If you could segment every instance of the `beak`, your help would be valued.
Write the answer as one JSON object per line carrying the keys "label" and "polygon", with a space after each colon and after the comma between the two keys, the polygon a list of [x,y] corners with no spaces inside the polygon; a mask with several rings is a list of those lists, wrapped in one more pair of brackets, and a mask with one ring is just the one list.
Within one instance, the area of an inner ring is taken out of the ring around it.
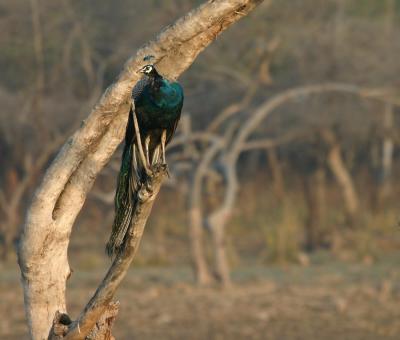
{"label": "beak", "polygon": [[137,73],[144,73],[143,68],[142,68],[138,70],[137,69]]}

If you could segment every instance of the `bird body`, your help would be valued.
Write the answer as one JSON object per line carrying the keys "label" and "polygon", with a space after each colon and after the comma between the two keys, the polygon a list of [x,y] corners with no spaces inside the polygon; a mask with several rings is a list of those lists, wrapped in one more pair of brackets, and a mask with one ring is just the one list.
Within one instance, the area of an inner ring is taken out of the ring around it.
{"label": "bird body", "polygon": [[[184,99],[183,90],[180,84],[176,82],[171,82],[161,76],[153,65],[146,65],[140,71],[146,75],[135,85],[132,91],[132,99],[134,103],[130,110],[125,136],[125,142],[115,197],[115,217],[110,238],[106,248],[108,255],[112,256],[118,253],[122,248],[127,231],[131,223],[137,200],[137,193],[141,185],[149,174],[151,166],[165,162],[165,147],[171,139],[176,129],[180,117]],[[134,128],[137,120],[138,131]]]}
{"label": "bird body", "polygon": [[158,87],[154,86],[151,82],[144,87],[142,92],[134,98],[135,106],[141,136],[143,141],[150,135],[150,153],[152,154],[160,140],[163,129],[166,131],[166,144],[170,141],[175,130],[180,117],[183,101],[183,90],[179,83],[175,82],[171,83],[165,79],[161,79]]}

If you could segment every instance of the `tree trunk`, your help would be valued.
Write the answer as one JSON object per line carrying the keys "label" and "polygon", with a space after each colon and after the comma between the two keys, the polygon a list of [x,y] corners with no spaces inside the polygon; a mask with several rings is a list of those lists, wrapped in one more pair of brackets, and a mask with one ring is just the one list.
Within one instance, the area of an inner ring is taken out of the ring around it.
{"label": "tree trunk", "polygon": [[213,212],[208,218],[208,222],[212,235],[215,255],[216,273],[218,278],[224,288],[228,288],[232,286],[232,283],[230,275],[229,263],[227,255],[225,232],[226,225],[231,217],[238,190],[238,185],[235,159],[232,157],[224,157],[223,161],[226,185],[224,199],[220,207]]}
{"label": "tree trunk", "polygon": [[[115,83],[108,88],[89,116],[81,125],[80,129],[69,139],[51,165],[33,199],[22,234],[19,251],[19,261],[24,291],[25,307],[31,338],[41,340],[47,338],[57,312],[66,314],[66,303],[65,299],[66,281],[71,274],[67,256],[67,252],[72,226],[97,175],[108,161],[123,138],[130,104],[131,90],[139,79],[137,70],[145,64],[144,58],[149,55],[154,55],[153,61],[162,75],[171,79],[175,79],[190,66],[199,53],[211,43],[222,31],[247,14],[259,4],[262,0],[214,0],[205,3],[162,31],[155,40],[150,42],[138,51],[136,55],[127,62],[123,71]],[[70,339],[85,339],[106,308],[105,304],[116,293],[113,288],[98,306],[97,292],[77,321],[71,324],[66,337]],[[121,277],[116,281],[107,281],[107,285],[119,284]],[[98,293],[104,291],[99,287]]]}
{"label": "tree trunk", "polygon": [[221,210],[217,214],[213,214],[209,220],[210,229],[212,234],[214,250],[215,254],[215,265],[217,278],[221,283],[224,288],[230,288],[232,285],[230,274],[230,269],[227,254],[226,241],[225,228],[227,221],[227,212]]}
{"label": "tree trunk", "polygon": [[209,285],[212,281],[212,277],[209,271],[204,251],[203,242],[203,233],[204,221],[201,203],[202,193],[202,186],[209,166],[215,156],[220,150],[222,147],[222,141],[216,138],[201,159],[193,176],[192,184],[190,193],[189,204],[190,232],[191,247],[196,278],[199,285]]}
{"label": "tree trunk", "polygon": [[[391,190],[390,175],[391,177],[393,159],[394,145],[393,137],[394,115],[394,111],[393,104],[386,103],[384,109],[383,123],[384,135],[382,146],[382,161],[380,189],[379,190],[378,204],[380,207],[385,200],[390,194]],[[385,30],[386,40],[388,43],[388,52],[390,52],[392,47],[390,43],[393,36],[393,28],[396,8],[394,0],[386,0],[386,7]]]}
{"label": "tree trunk", "polygon": [[305,246],[308,251],[314,251],[320,244],[320,239],[321,229],[323,229],[325,206],[325,174],[323,168],[319,168],[309,176],[304,179],[304,190],[308,213],[305,225],[306,226],[305,231],[306,231],[305,238]]}
{"label": "tree trunk", "polygon": [[[111,335],[111,330],[112,322],[106,322],[110,317],[115,318],[118,308],[112,301],[115,293],[119,285],[125,276],[134,257],[139,247],[146,223],[152,209],[153,204],[157,196],[163,181],[167,176],[167,167],[164,165],[154,165],[152,168],[152,174],[146,178],[144,183],[140,184],[138,191],[138,201],[136,204],[131,224],[127,232],[126,240],[124,242],[122,251],[117,254],[105,277],[77,320],[68,324],[68,328],[64,331],[65,322],[61,322],[57,323],[58,319],[56,314],[53,324],[53,330],[59,329],[55,325],[61,326],[62,332],[56,331],[50,333],[49,339],[60,339],[60,337],[71,340],[74,339],[85,339],[88,333],[88,337],[96,335],[90,339],[103,339],[103,336]],[[106,316],[111,312],[113,316]],[[102,321],[102,317],[107,320]]]}
{"label": "tree trunk", "polygon": [[282,202],[284,198],[285,192],[283,174],[281,165],[277,155],[276,148],[271,147],[266,150],[266,152],[268,163],[271,173],[272,180],[274,193],[276,198],[279,202]]}
{"label": "tree trunk", "polygon": [[392,170],[393,157],[394,147],[394,143],[392,138],[393,122],[394,119],[393,114],[393,105],[389,104],[385,104],[384,121],[384,131],[385,135],[383,140],[382,151],[382,158],[381,181],[380,200],[384,199],[389,195],[391,190],[390,179],[391,174]]}
{"label": "tree trunk", "polygon": [[203,241],[203,220],[200,208],[193,207],[189,212],[190,220],[190,231],[191,249],[193,261],[195,275],[197,284],[201,286],[206,286],[210,284],[213,280],[211,275],[206,261],[206,257],[204,252]]}
{"label": "tree trunk", "polygon": [[334,134],[331,130],[324,130],[321,134],[323,138],[329,146],[328,157],[328,164],[338,183],[341,189],[345,205],[346,212],[348,219],[349,224],[352,226],[357,219],[359,210],[359,199],[355,189],[355,186],[351,177],[350,173],[345,164],[341,152],[341,147]]}

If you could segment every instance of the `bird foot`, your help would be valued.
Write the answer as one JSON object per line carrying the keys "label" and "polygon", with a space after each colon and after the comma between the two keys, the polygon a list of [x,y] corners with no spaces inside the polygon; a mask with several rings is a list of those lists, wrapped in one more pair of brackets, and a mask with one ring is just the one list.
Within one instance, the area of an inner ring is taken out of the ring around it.
{"label": "bird foot", "polygon": [[147,164],[143,166],[145,167],[144,168],[147,176],[149,176],[149,177],[153,175],[153,172],[151,168],[149,168]]}

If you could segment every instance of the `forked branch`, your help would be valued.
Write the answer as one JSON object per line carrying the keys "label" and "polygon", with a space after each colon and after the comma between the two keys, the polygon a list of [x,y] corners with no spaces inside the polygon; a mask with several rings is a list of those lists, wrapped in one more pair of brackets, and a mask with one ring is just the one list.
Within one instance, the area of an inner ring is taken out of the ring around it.
{"label": "forked branch", "polygon": [[[126,274],[139,246],[144,230],[146,222],[150,214],[153,204],[162,184],[163,180],[167,175],[167,167],[164,165],[159,165],[152,168],[152,173],[141,186],[138,193],[138,201],[136,207],[124,246],[124,248],[116,257],[102,282],[99,286],[96,292],[83,311],[77,320],[62,328],[63,320],[57,316],[53,326],[53,334],[51,334],[50,339],[56,339],[61,336],[65,339],[83,339],[92,329],[106,310],[111,309],[116,313],[117,307],[111,302],[116,290]],[[103,328],[107,328],[110,325],[104,325]],[[100,338],[91,338],[95,340]]]}
{"label": "forked branch", "polygon": [[[207,47],[221,32],[254,9],[263,0],[210,0],[189,13],[161,32],[155,39],[144,46],[127,62],[117,81],[108,88],[81,127],[66,143],[46,173],[42,183],[36,192],[29,210],[21,238],[19,252],[19,262],[24,290],[25,309],[28,321],[31,338],[41,340],[47,338],[56,313],[66,314],[66,302],[65,297],[66,281],[71,274],[67,256],[68,245],[73,224],[97,175],[109,160],[122,139],[126,124],[130,103],[129,96],[132,88],[139,78],[137,70],[145,65],[144,56],[153,55],[153,60],[161,74],[168,78],[175,79],[190,66],[199,53]],[[79,319],[83,329],[77,324],[71,330],[71,334],[79,334],[79,338],[84,338],[90,323],[96,322],[95,318],[100,312],[86,314],[85,310]],[[98,304],[93,305],[89,305],[95,312]],[[108,290],[107,299],[112,295]],[[105,281],[110,284],[115,282]]]}

